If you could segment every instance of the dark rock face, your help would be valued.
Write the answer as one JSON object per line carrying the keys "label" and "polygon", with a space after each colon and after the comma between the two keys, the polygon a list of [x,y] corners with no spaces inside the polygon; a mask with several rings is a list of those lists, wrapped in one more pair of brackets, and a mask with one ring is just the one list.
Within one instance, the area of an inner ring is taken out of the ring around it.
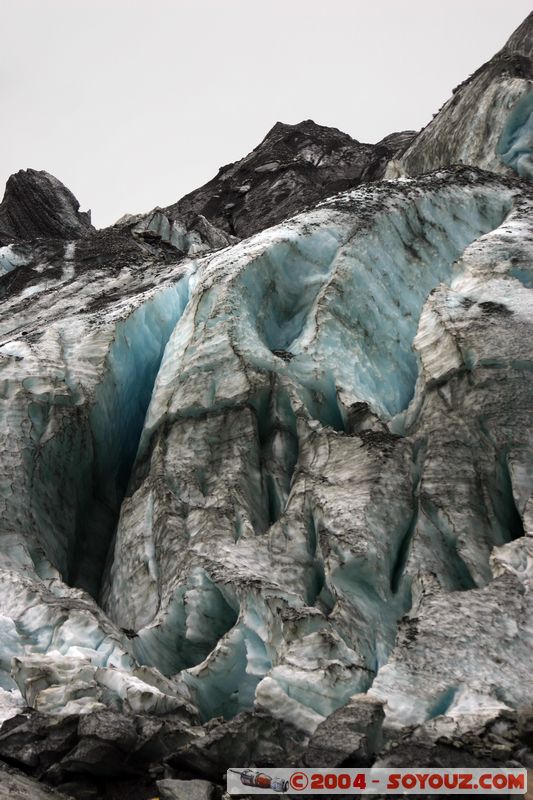
{"label": "dark rock face", "polygon": [[[164,720],[143,716],[123,714],[110,710],[81,715],[73,715],[59,719],[31,711],[11,719],[3,725],[0,737],[0,765],[4,762],[13,768],[23,770],[35,781],[42,781],[44,786],[52,786],[62,793],[80,798],[122,798],[124,789],[133,800],[143,800],[157,795],[155,777],[163,779],[166,775],[162,762],[185,742],[181,721],[168,716]],[[194,776],[194,771],[185,769],[180,773],[188,778]],[[0,772],[0,788],[3,777]],[[29,794],[20,796],[33,797]]]}
{"label": "dark rock face", "polygon": [[[109,710],[80,715],[73,715],[59,719],[32,710],[4,722],[0,735],[0,762],[25,772],[34,780],[80,798],[98,797],[121,798],[121,786],[135,786],[130,796],[135,800],[157,796],[155,779],[161,791],[161,797],[182,797],[183,779],[189,781],[198,775],[207,776],[219,784],[223,782],[225,770],[235,765],[285,766],[298,763],[305,746],[305,736],[290,726],[265,714],[243,713],[228,722],[212,721],[206,729],[198,728],[185,731],[181,721],[170,716],[161,719],[140,715],[127,715]],[[211,796],[210,782],[198,779],[193,786],[199,799]]]}
{"label": "dark rock face", "polygon": [[79,212],[79,203],[72,193],[55,177],[44,171],[29,169],[20,171],[10,177],[7,183],[4,197],[0,207],[0,244],[7,244],[14,241],[32,239],[41,237],[65,239],[77,239],[94,230],[90,220],[90,212]]}
{"label": "dark rock face", "polygon": [[242,712],[229,721],[212,721],[209,725],[206,735],[195,739],[189,744],[176,750],[168,759],[168,764],[175,769],[188,769],[218,781],[222,780],[227,769],[236,765],[243,766],[282,767],[300,764],[307,740],[304,733],[282,720],[275,719],[266,713]]}
{"label": "dark rock face", "polygon": [[309,120],[296,125],[276,124],[261,143],[246,157],[221,169],[216,177],[166,209],[156,208],[147,214],[127,215],[105,229],[95,230],[90,221],[90,212],[80,212],[78,200],[58,179],[43,171],[21,170],[9,178],[0,208],[0,246],[15,243],[17,251],[3,271],[12,273],[7,277],[1,275],[3,265],[0,260],[0,296],[20,291],[41,280],[38,264],[42,261],[63,263],[65,253],[63,241],[76,240],[75,263],[85,270],[96,270],[105,265],[117,271],[147,260],[174,262],[177,257],[193,256],[230,246],[239,240],[270,226],[332,194],[381,177],[389,160],[404,149],[415,135],[415,131],[393,133],[374,145],[360,143],[335,128],[320,126]]}
{"label": "dark rock face", "polygon": [[370,766],[381,746],[381,730],[384,717],[382,702],[365,695],[356,695],[344,706],[336,711],[320,724],[312,736],[303,758],[305,764],[309,766],[322,767],[328,766],[335,767],[348,763],[352,766]]}
{"label": "dark rock face", "polygon": [[184,219],[189,225],[198,214],[202,214],[217,227],[240,238],[246,237],[278,222],[321,199],[364,182],[380,178],[389,159],[416,134],[412,131],[391,134],[376,145],[360,143],[337,129],[318,125],[310,119],[295,125],[289,125],[278,122],[255,149],[242,160],[220,168],[218,175],[202,187],[192,192],[165,210],[171,219]]}
{"label": "dark rock face", "polygon": [[0,737],[0,800],[75,798],[79,800],[124,800],[146,800],[158,796],[163,800],[208,800],[221,795],[226,769],[233,766],[270,767],[293,766],[374,767],[509,768],[518,764],[533,765],[531,750],[532,709],[495,712],[491,718],[480,716],[466,731],[452,717],[442,716],[423,725],[401,730],[382,728],[383,712],[380,703],[362,695],[353,698],[318,727],[307,746],[298,732],[264,714],[244,713],[227,722],[213,721],[202,730],[197,728],[196,737],[188,746],[181,744],[175,721],[103,711],[58,719],[31,711],[5,722]]}
{"label": "dark rock face", "polygon": [[276,124],[261,143],[247,156],[239,161],[221,168],[216,177],[166,209],[155,209],[148,214],[128,215],[103,231],[95,231],[90,220],[90,212],[80,212],[78,200],[58,179],[44,171],[21,170],[9,178],[0,208],[0,246],[37,239],[87,240],[79,244],[76,261],[85,261],[87,267],[117,260],[119,265],[132,257],[176,258],[176,252],[183,256],[219,249],[270,226],[332,194],[381,177],[389,160],[412,140],[416,132],[408,131],[391,134],[375,145],[360,143],[339,130],[318,125],[309,120],[296,125]]}

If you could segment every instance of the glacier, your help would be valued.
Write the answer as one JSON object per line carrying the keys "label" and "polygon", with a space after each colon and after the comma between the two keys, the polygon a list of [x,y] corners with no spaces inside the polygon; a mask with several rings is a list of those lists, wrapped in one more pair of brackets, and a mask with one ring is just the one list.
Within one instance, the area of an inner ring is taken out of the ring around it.
{"label": "glacier", "polygon": [[[307,121],[297,126],[277,125],[251,154],[172,207],[126,217],[97,232],[71,193],[49,174],[32,170],[10,179],[0,210],[0,508],[0,786],[54,785],[60,797],[117,797],[125,780],[134,799],[154,796],[158,783],[201,777],[221,786],[222,772],[231,765],[414,765],[533,765],[530,743],[532,690],[533,362],[531,358],[533,249],[531,138],[530,16],[498,55],[463,84],[424,131],[394,134],[373,147]],[[293,180],[293,197],[276,211],[272,198]],[[454,128],[457,109],[474,106],[478,106]]]}
{"label": "glacier", "polygon": [[[527,386],[530,361],[508,320],[528,311],[528,290],[511,272],[531,270],[523,229],[529,224],[530,202],[513,184],[474,170],[457,170],[343,193],[296,218],[202,259],[168,266],[167,287],[142,291],[153,272],[144,270],[135,296],[107,305],[104,295],[89,298],[96,310],[84,316],[64,313],[78,275],[56,278],[54,303],[34,292],[24,319],[25,290],[11,301],[23,332],[1,342],[5,441],[11,441],[12,462],[4,461],[4,574],[17,592],[39,580],[42,609],[28,614],[19,599],[4,597],[12,643],[5,654],[5,688],[12,687],[10,658],[19,659],[14,681],[33,707],[64,710],[67,675],[53,667],[54,653],[86,658],[92,667],[135,670],[134,663],[172,679],[203,720],[261,707],[309,732],[354,694],[378,690],[391,667],[398,621],[411,611],[431,574],[435,592],[476,591],[491,585],[490,553],[522,535],[531,454],[525,443],[514,444],[512,423],[499,424],[500,408],[513,407],[514,424],[527,429]],[[65,620],[53,597],[79,608]],[[428,708],[450,689],[439,685],[429,693]],[[41,301],[52,322],[44,328],[36,311]],[[41,691],[34,690],[36,668],[46,674]],[[456,414],[452,437],[443,421]],[[13,446],[14,419],[21,439]],[[131,275],[114,278],[119,287]]]}
{"label": "glacier", "polygon": [[[168,342],[149,406],[127,497],[122,506],[109,585],[104,592],[104,607],[119,626],[137,631],[133,646],[140,659],[168,674],[184,667],[183,658],[208,637],[211,652],[191,663],[187,677],[204,718],[231,714],[259,702],[295,723],[312,708],[314,725],[354,693],[366,690],[393,645],[396,618],[406,610],[406,601],[392,577],[384,586],[376,576],[389,571],[412,515],[414,465],[404,439],[398,446],[384,423],[405,410],[415,389],[417,366],[411,347],[424,301],[431,290],[452,276],[452,266],[465,247],[509,217],[512,197],[485,185],[459,191],[442,176],[424,191],[424,182],[344,194],[289,224],[269,230],[209,259],[199,270],[194,294]],[[346,492],[345,510],[339,496],[339,486],[363,479],[368,447],[383,455],[392,449],[403,451],[395,458],[397,506],[386,518],[362,499],[361,518],[374,514],[367,543],[358,542],[351,516],[357,506],[353,490]],[[330,655],[342,663],[334,692],[327,671],[321,680],[316,664],[326,633]],[[303,618],[285,637],[276,620],[282,611],[272,594]],[[334,486],[335,523],[326,493],[313,485],[320,474]],[[401,309],[404,330],[393,322],[400,297],[410,304]],[[447,564],[444,574],[451,589],[461,584]],[[221,594],[213,614],[213,579],[219,579]],[[287,664],[310,659],[310,674]],[[220,642],[212,642],[214,623],[221,628]],[[202,632],[197,624],[207,616],[212,625]],[[124,588],[136,580],[133,597]],[[364,224],[356,208],[364,208]],[[222,676],[233,676],[227,687]],[[356,614],[357,626],[347,620]]]}

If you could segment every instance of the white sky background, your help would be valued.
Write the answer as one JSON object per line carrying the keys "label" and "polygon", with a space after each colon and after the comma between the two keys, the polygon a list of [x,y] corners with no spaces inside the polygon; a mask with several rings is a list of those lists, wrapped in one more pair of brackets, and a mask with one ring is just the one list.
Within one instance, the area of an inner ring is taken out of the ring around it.
{"label": "white sky background", "polygon": [[113,223],[120,215],[167,205],[212,177],[222,165],[240,158],[255,147],[277,120],[293,124],[309,117],[321,124],[337,127],[361,141],[374,142],[393,131],[424,126],[450,95],[452,89],[494,54],[532,9],[529,0],[231,0],[0,0],[1,45],[0,50],[0,190],[10,174],[22,168],[44,169],[60,178],[77,196],[83,209],[91,208],[97,227]]}

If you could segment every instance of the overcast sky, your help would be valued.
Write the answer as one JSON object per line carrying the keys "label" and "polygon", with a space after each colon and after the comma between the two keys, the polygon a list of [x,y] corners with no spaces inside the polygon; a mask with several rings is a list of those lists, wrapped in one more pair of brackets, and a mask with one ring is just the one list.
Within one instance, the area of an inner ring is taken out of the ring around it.
{"label": "overcast sky", "polygon": [[296,0],[0,0],[2,35],[0,53],[1,128],[0,191],[10,173],[29,167],[48,170],[62,180],[78,198],[83,209],[91,208],[96,226],[109,225],[122,215],[167,205],[213,176],[222,165],[241,158],[257,144],[277,120],[293,124],[309,117],[321,124],[337,127],[362,141],[374,142],[393,131],[424,126],[458,84],[496,52],[531,9],[529,0]]}

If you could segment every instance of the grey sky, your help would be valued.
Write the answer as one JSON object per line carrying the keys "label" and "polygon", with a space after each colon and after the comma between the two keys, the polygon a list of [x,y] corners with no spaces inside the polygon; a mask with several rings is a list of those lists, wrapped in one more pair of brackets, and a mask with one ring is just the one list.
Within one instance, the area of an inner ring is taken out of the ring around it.
{"label": "grey sky", "polygon": [[529,0],[440,0],[142,0],[0,0],[3,33],[0,51],[1,134],[0,163],[0,193],[7,177],[22,167],[45,169],[60,178],[77,196],[83,209],[91,207],[96,226],[108,225],[124,214],[169,204],[213,176],[221,166],[250,152],[277,120],[293,123],[310,118],[321,124],[335,126],[362,141],[374,142],[393,131],[424,126],[458,84],[497,51],[531,9]]}

